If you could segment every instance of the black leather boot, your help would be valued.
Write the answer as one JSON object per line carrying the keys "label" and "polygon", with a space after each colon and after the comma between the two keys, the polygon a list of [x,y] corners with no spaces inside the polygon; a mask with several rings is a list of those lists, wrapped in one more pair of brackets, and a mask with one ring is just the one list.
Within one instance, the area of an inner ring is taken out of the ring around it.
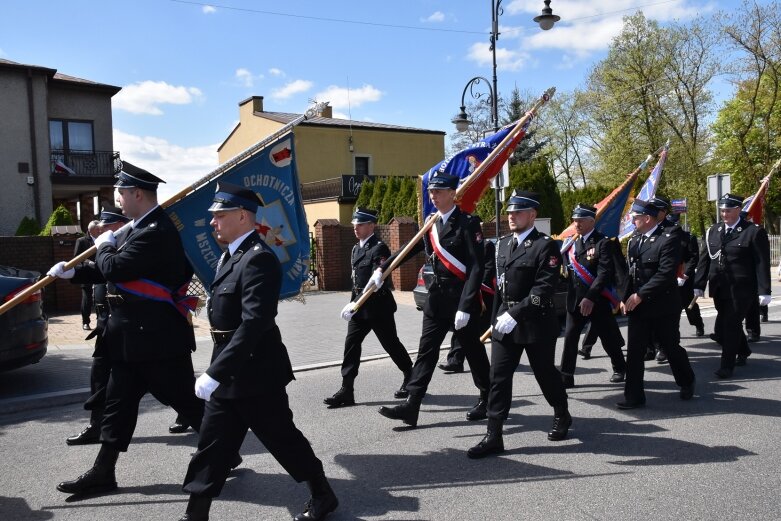
{"label": "black leather boot", "polygon": [[475,446],[470,448],[467,452],[469,459],[479,459],[487,456],[504,452],[502,432],[502,422],[494,419],[489,419],[487,432],[483,439]]}
{"label": "black leather boot", "polygon": [[79,434],[66,438],[66,445],[82,445],[99,443],[100,433],[101,429],[99,424],[91,424],[82,430]]}
{"label": "black leather boot", "polygon": [[177,521],[208,521],[209,517],[209,512],[212,500],[212,498],[204,496],[191,494],[189,499],[185,514]]}
{"label": "black leather boot", "polygon": [[381,406],[379,410],[380,414],[390,419],[401,420],[406,424],[415,427],[417,423],[422,398],[418,398],[410,394],[407,401],[400,405],[392,407]]}
{"label": "black leather boot", "polygon": [[403,381],[400,388],[394,393],[394,397],[398,399],[403,399],[409,397],[409,392],[406,388],[407,385],[411,376],[412,370],[410,369],[404,372]]}
{"label": "black leather boot", "polygon": [[175,421],[170,425],[168,429],[169,433],[174,434],[179,434],[187,432],[190,426],[185,419],[181,415],[177,415]]}
{"label": "black leather boot", "polygon": [[572,424],[572,418],[567,409],[565,408],[554,408],[554,419],[552,428],[548,435],[548,439],[551,441],[559,441],[565,439],[569,429]]}
{"label": "black leather boot", "polygon": [[476,405],[469,410],[466,415],[466,419],[469,421],[479,421],[487,418],[487,397],[481,393],[479,400]]}
{"label": "black leather boot", "polygon": [[352,387],[343,386],[332,396],[326,398],[322,401],[331,408],[335,408],[355,405],[354,392]]}
{"label": "black leather boot", "polygon": [[75,480],[62,482],[57,485],[57,490],[70,494],[81,495],[98,494],[111,491],[117,489],[117,484],[115,476],[115,467],[119,452],[114,449],[103,444],[96,460],[94,466]]}
{"label": "black leather boot", "polygon": [[338,505],[338,499],[331,488],[324,474],[322,474],[307,482],[311,492],[311,496],[306,504],[305,511],[295,516],[294,521],[316,521],[324,519],[328,514],[336,509]]}

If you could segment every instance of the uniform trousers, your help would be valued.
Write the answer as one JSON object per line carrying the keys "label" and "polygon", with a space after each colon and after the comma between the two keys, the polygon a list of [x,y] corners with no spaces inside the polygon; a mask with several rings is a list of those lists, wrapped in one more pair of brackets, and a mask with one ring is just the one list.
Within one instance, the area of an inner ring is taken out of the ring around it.
{"label": "uniform trousers", "polygon": [[265,391],[260,395],[231,399],[212,397],[206,404],[202,427],[199,437],[198,447],[188,467],[183,487],[184,492],[213,498],[219,495],[231,469],[231,461],[240,448],[249,428],[269,452],[296,482],[308,481],[323,474],[323,465],[314,453],[308,440],[297,428],[294,423],[285,388],[281,387]]}
{"label": "uniform trousers", "polygon": [[108,357],[95,355],[92,360],[92,365],[90,375],[90,396],[85,402],[84,409],[91,411],[90,418],[90,425],[96,426],[100,425],[105,410],[106,394],[107,387],[111,372],[111,364]]}
{"label": "uniform trousers", "polygon": [[[449,318],[439,315],[435,317],[424,313],[418,354],[412,369],[412,374],[406,387],[411,396],[422,399],[425,394],[439,359],[440,347],[453,323],[454,315]],[[482,396],[487,396],[490,387],[489,372],[489,363],[485,347],[480,341],[480,337],[484,331],[480,329],[481,317],[472,315],[466,326],[454,332],[469,364],[473,381]]]}
{"label": "uniform trousers", "polygon": [[612,312],[607,304],[600,302],[595,305],[590,317],[584,317],[577,306],[574,312],[567,312],[564,346],[561,359],[561,372],[566,375],[573,375],[576,367],[579,337],[586,324],[590,321],[590,327],[589,331],[599,335],[604,349],[610,358],[614,372],[626,372],[626,365],[622,350],[625,343]]}
{"label": "uniform trousers", "polygon": [[195,431],[199,430],[203,416],[204,402],[195,396],[194,389],[195,381],[191,356],[187,355],[168,359],[132,362],[113,360],[107,389],[105,410],[101,426],[101,442],[121,452],[126,451],[131,441],[138,417],[139,402],[147,392],[151,393],[158,401],[175,409]]}
{"label": "uniform trousers", "polygon": [[672,312],[661,316],[649,317],[641,312],[633,311],[628,314],[628,330],[627,369],[624,393],[626,400],[634,402],[645,403],[644,382],[645,353],[651,345],[652,338],[658,340],[665,350],[673,376],[677,385],[682,386],[690,385],[694,381],[695,376],[690,364],[687,352],[680,345],[680,334],[679,330],[680,314],[679,307]]}
{"label": "uniform trousers", "polygon": [[370,331],[374,331],[381,345],[401,371],[406,372],[412,368],[412,360],[398,337],[395,320],[392,313],[386,316],[373,317],[366,319],[354,317],[348,322],[347,335],[345,341],[344,356],[341,373],[344,380],[351,383],[358,376],[363,341]]}
{"label": "uniform trousers", "polygon": [[84,324],[89,324],[93,306],[93,287],[92,283],[87,285],[82,285],[81,290],[82,294],[80,312],[81,310],[82,322]]}
{"label": "uniform trousers", "polygon": [[696,302],[689,309],[688,305],[684,308],[689,324],[701,330],[704,330],[704,323],[701,314],[699,306]]}
{"label": "uniform trousers", "polygon": [[[743,328],[743,322],[751,306],[751,301],[742,299],[737,301],[729,297],[714,296],[714,302],[717,312],[717,317],[715,327],[715,334],[722,346],[721,362],[720,367],[729,370],[734,370],[737,355],[746,356],[751,354]],[[752,297],[755,301],[757,296]]]}
{"label": "uniform trousers", "polygon": [[[491,387],[488,400],[487,414],[489,418],[503,422],[507,419],[512,402],[512,388],[514,375],[524,351],[526,351],[530,366],[547,402],[554,408],[567,408],[567,394],[559,372],[555,365],[555,352],[556,338],[545,341],[523,344],[515,344],[507,335],[501,340],[492,340],[490,375]],[[521,322],[515,327],[524,327]]]}

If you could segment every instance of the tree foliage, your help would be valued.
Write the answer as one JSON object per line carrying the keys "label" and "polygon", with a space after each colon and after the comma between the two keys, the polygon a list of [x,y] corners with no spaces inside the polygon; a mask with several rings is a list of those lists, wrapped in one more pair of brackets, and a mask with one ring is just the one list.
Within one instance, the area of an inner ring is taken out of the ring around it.
{"label": "tree foliage", "polygon": [[73,225],[74,223],[70,212],[62,204],[54,210],[40,234],[42,236],[50,236],[52,227],[56,226]]}
{"label": "tree foliage", "polygon": [[15,233],[15,236],[32,236],[39,235],[41,231],[40,225],[38,223],[36,219],[24,216],[21,220],[19,225]]}

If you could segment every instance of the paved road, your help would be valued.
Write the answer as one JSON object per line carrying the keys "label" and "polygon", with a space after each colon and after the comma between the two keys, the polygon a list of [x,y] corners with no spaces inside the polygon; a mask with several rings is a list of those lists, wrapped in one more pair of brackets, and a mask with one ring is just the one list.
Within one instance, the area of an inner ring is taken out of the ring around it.
{"label": "paved road", "polygon": [[[575,422],[569,438],[560,444],[546,441],[552,415],[524,360],[515,378],[514,401],[505,436],[507,452],[502,456],[474,462],[465,457],[466,449],[481,439],[486,424],[465,422],[464,413],[477,397],[469,374],[435,375],[416,430],[405,429],[375,413],[379,405],[393,403],[392,393],[398,384],[397,370],[387,358],[364,363],[357,384],[357,406],[329,411],[320,401],[340,384],[338,366],[302,371],[288,388],[297,423],[323,461],[342,504],[330,520],[378,519],[395,520],[549,519],[568,520],[745,520],[781,518],[781,455],[778,392],[781,373],[781,303],[775,302],[747,367],[738,368],[734,380],[717,380],[711,373],[718,365],[717,345],[691,336],[694,330],[682,319],[683,345],[688,349],[699,384],[694,401],[681,402],[667,365],[647,364],[648,408],[621,412],[613,404],[620,399],[622,386],[608,383],[609,361],[597,346],[594,359],[578,362],[577,387],[568,393]],[[96,447],[66,447],[63,438],[78,431],[87,415],[77,403],[0,414],[3,472],[0,476],[0,520],[176,520],[187,503],[179,485],[196,442],[195,435],[168,435],[166,428],[174,413],[149,398],[144,400],[134,443],[118,464],[119,491],[107,496],[70,501],[53,488],[59,480],[73,478],[92,464]],[[233,475],[211,510],[213,520],[286,519],[299,511],[308,494],[306,487],[291,480],[256,440],[249,436],[242,450],[246,461]],[[323,354],[339,359],[344,324],[335,316],[345,301],[342,294],[312,296],[306,306],[331,308],[317,317],[299,304],[284,304],[280,318],[284,337],[298,365],[308,365]],[[421,314],[405,303],[398,316],[407,347],[416,346]],[[70,363],[84,371],[89,361],[73,347],[62,349]],[[712,330],[713,312],[706,309],[706,330]],[[198,360],[205,360],[205,346],[199,346]],[[2,375],[3,390],[10,373]]]}

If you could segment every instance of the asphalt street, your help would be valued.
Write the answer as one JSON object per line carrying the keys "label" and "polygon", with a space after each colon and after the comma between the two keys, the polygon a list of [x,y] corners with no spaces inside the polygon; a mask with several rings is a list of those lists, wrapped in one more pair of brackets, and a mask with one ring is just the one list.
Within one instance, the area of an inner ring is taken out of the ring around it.
{"label": "asphalt street", "polygon": [[[682,345],[688,350],[698,382],[694,400],[682,402],[667,365],[649,362],[646,367],[647,408],[622,412],[614,406],[621,398],[622,384],[609,384],[610,362],[598,344],[591,360],[578,360],[576,387],[568,392],[574,423],[567,440],[555,443],[545,438],[553,417],[523,357],[515,379],[513,408],[505,428],[505,454],[476,462],[467,458],[465,450],[482,438],[486,422],[469,423],[464,414],[478,399],[469,373],[446,375],[437,369],[423,405],[417,430],[406,428],[377,414],[378,406],[391,404],[401,375],[389,359],[381,357],[364,363],[356,383],[356,406],[329,411],[321,401],[340,386],[339,364],[346,325],[337,316],[347,297],[339,293],[308,295],[308,304],[284,303],[280,310],[280,326],[298,372],[288,390],[296,421],[321,458],[341,504],[330,520],[480,520],[484,519],[641,520],[781,519],[781,462],[779,388],[781,368],[781,301],[773,301],[761,341],[750,345],[755,353],[731,380],[718,380],[712,373],[718,366],[719,346],[706,338],[695,338],[684,316],[681,321]],[[180,486],[197,435],[170,435],[166,430],[175,413],[151,398],[144,399],[133,444],[117,465],[118,491],[106,496],[76,499],[55,491],[56,482],[77,477],[93,464],[97,446],[67,447],[63,440],[83,428],[87,414],[74,399],[86,380],[89,363],[89,346],[56,344],[40,366],[0,375],[0,401],[26,405],[0,411],[1,464],[4,471],[0,476],[0,520],[178,520],[188,500]],[[234,472],[212,508],[211,520],[285,520],[300,512],[309,494],[306,485],[295,483],[251,434],[242,446],[243,464]],[[416,349],[421,317],[408,296],[402,296],[397,319],[402,339],[409,349]],[[204,335],[194,358],[198,372],[207,367],[209,349]],[[371,334],[364,354],[371,357],[382,352]],[[714,309],[704,309],[706,331],[713,330]],[[11,388],[27,385],[25,392],[12,395]],[[68,389],[52,389],[53,382],[73,386]],[[69,366],[58,373],[54,362]],[[558,339],[557,360],[564,340]],[[36,378],[36,369],[49,377]]]}

